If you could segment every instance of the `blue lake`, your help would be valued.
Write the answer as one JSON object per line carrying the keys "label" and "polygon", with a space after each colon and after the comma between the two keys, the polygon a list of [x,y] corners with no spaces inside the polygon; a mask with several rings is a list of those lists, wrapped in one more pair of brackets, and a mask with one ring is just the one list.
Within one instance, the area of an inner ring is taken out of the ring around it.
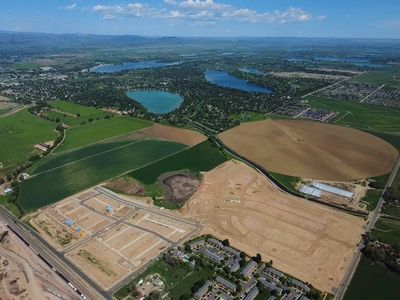
{"label": "blue lake", "polygon": [[127,96],[132,99],[135,100],[144,106],[149,112],[157,114],[163,114],[171,112],[180,107],[181,103],[183,102],[183,98],[180,95],[167,92],[159,91],[153,90],[155,91],[131,91],[126,93]]}
{"label": "blue lake", "polygon": [[245,80],[240,79],[227,73],[222,71],[212,70],[205,70],[205,76],[206,80],[211,83],[225,88],[237,89],[245,92],[252,93],[260,93],[269,94],[273,92],[269,89],[255,84],[250,83]]}
{"label": "blue lake", "polygon": [[315,59],[313,60],[324,62],[338,62],[347,63],[358,66],[362,67],[377,68],[381,68],[386,66],[382,64],[372,63],[368,58],[358,57],[330,57],[318,56],[313,58]]}
{"label": "blue lake", "polygon": [[245,67],[246,68],[239,68],[238,70],[242,72],[258,76],[261,76],[266,75],[266,74],[258,70],[253,68],[249,68]]}
{"label": "blue lake", "polygon": [[90,71],[96,73],[113,73],[130,70],[138,70],[143,69],[158,68],[171,66],[178,65],[181,63],[179,62],[170,62],[170,63],[154,61],[142,61],[140,62],[127,63],[117,64],[112,64],[102,65],[96,66],[91,68]]}

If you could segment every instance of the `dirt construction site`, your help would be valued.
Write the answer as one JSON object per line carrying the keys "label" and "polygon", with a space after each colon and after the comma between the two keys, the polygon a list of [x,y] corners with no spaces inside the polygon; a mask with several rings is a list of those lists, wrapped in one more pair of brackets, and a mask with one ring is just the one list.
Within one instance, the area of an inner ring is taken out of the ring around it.
{"label": "dirt construction site", "polygon": [[375,136],[362,131],[346,127],[301,120],[267,120],[242,124],[219,135],[224,144],[240,155],[256,163],[269,171],[287,175],[318,180],[339,181],[349,181],[372,177],[386,174],[390,172],[397,158],[398,152],[393,146]]}
{"label": "dirt construction site", "polygon": [[180,211],[183,215],[197,220],[204,226],[203,233],[210,233],[221,239],[227,238],[234,247],[242,250],[252,256],[259,252],[265,261],[272,259],[276,268],[313,285],[323,291],[332,292],[340,283],[350,262],[363,231],[365,220],[316,203],[289,195],[281,191],[262,175],[245,164],[237,161],[232,160],[221,165],[204,175],[201,185],[198,190]]}
{"label": "dirt construction site", "polygon": [[135,201],[132,197],[124,198],[102,187],[97,187],[70,197],[53,205],[40,210],[33,214],[29,215],[25,218],[39,233],[47,242],[59,251],[79,269],[90,277],[104,290],[108,290],[134,273],[138,272],[157,256],[168,248],[179,244],[200,230],[200,225],[188,221],[177,213],[171,212],[163,212],[161,209],[149,206],[139,200]]}

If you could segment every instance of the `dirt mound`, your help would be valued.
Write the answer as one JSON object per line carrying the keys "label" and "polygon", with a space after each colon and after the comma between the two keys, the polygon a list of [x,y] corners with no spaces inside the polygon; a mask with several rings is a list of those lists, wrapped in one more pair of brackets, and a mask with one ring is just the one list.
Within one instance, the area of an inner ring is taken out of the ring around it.
{"label": "dirt mound", "polygon": [[125,176],[113,180],[106,183],[104,186],[109,189],[115,192],[123,194],[132,195],[139,195],[144,196],[145,194],[145,190],[143,186],[139,184],[136,180],[130,177]]}
{"label": "dirt mound", "polygon": [[267,120],[243,124],[218,135],[226,145],[236,152],[270,171],[288,175],[321,180],[346,181],[382,175],[390,172],[397,158],[398,151],[388,143],[372,135],[359,130],[340,126],[323,124],[317,122],[294,120]]}
{"label": "dirt mound", "polygon": [[192,194],[196,191],[200,184],[200,181],[195,177],[187,173],[183,172],[175,172],[173,173],[169,173],[161,175],[158,180],[166,191],[165,199],[169,202],[176,204],[182,204],[189,199]]}
{"label": "dirt mound", "polygon": [[190,146],[193,146],[207,140],[207,137],[200,133],[199,132],[187,129],[184,129],[161,125],[159,124],[154,124],[153,126],[145,128],[141,131],[154,137],[165,140],[179,143]]}
{"label": "dirt mound", "polygon": [[339,285],[350,263],[357,245],[361,239],[362,227],[365,220],[310,201],[292,196],[279,191],[273,184],[260,174],[245,164],[235,161],[229,161],[206,173],[203,177],[201,185],[198,190],[180,211],[183,215],[192,217],[205,226],[203,233],[210,233],[221,239],[227,238],[233,246],[244,251],[252,256],[259,252],[265,261],[273,260],[274,266],[283,271],[306,282],[309,282],[319,289],[330,292]]}

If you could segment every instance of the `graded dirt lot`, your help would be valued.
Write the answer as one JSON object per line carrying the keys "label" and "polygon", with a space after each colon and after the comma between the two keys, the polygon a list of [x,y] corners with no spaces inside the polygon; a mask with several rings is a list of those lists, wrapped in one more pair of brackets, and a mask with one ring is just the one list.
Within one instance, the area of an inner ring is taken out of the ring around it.
{"label": "graded dirt lot", "polygon": [[173,172],[171,173],[167,173],[160,176],[158,180],[165,190],[166,191],[165,195],[165,199],[169,202],[177,204],[182,204],[190,198],[190,197],[196,190],[200,184],[200,181],[192,175],[181,172]]}
{"label": "graded dirt lot", "polygon": [[[10,230],[0,243],[0,299],[45,299],[49,300],[64,299],[81,299],[69,286],[17,237]],[[0,224],[0,234],[8,229],[4,224]]]}
{"label": "graded dirt lot", "polygon": [[234,151],[270,171],[288,175],[321,180],[346,181],[382,175],[390,172],[397,158],[398,151],[388,143],[367,133],[355,129],[309,121],[297,120],[266,120],[256,122],[246,123],[224,132],[219,135],[223,142]]}
{"label": "graded dirt lot", "polygon": [[207,137],[197,131],[172,127],[158,124],[154,124],[154,125],[141,130],[143,132],[157,138],[168,141],[180,143],[185,145],[192,146],[199,144],[207,139]]}
{"label": "graded dirt lot", "polygon": [[108,182],[104,185],[107,188],[115,192],[124,194],[129,195],[140,195],[144,196],[145,194],[145,190],[144,188],[139,182],[132,178],[127,176],[123,176]]}
{"label": "graded dirt lot", "polygon": [[361,239],[362,228],[364,223],[363,219],[302,199],[281,192],[267,179],[245,164],[237,161],[228,161],[204,175],[200,188],[192,197],[181,210],[182,214],[197,219],[204,227],[204,233],[210,233],[222,239],[227,238],[234,247],[243,250],[249,255],[260,253],[265,261],[272,259],[275,267],[324,291],[330,291],[339,285],[351,260],[357,244]]}
{"label": "graded dirt lot", "polygon": [[[67,198],[53,205],[47,207],[27,216],[26,220],[36,229],[43,238],[59,251],[63,251],[65,255],[73,264],[97,283],[104,290],[108,290],[125,278],[138,270],[171,246],[181,242],[192,236],[194,232],[199,230],[199,225],[188,221],[176,212],[165,212],[144,203],[131,199],[127,199],[104,188],[97,187]],[[65,221],[73,220],[73,224]]]}

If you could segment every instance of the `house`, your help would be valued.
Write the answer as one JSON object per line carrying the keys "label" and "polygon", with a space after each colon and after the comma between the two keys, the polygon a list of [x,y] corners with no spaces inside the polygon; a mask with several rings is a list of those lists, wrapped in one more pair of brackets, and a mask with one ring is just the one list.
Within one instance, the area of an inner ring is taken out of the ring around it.
{"label": "house", "polygon": [[205,240],[203,239],[198,239],[200,240],[196,240],[189,243],[189,246],[191,250],[193,250],[199,247],[200,247],[204,246],[205,242]]}
{"label": "house", "polygon": [[227,290],[232,291],[232,292],[236,290],[236,284],[233,283],[220,276],[217,276],[216,278],[216,282],[221,286]]}
{"label": "house", "polygon": [[257,296],[259,294],[259,290],[255,285],[255,288],[254,286],[246,296],[244,299],[245,300],[254,300]]}
{"label": "house", "polygon": [[283,273],[279,271],[274,268],[271,267],[267,267],[264,271],[264,273],[275,279],[279,279],[284,276],[284,273]]}
{"label": "house", "polygon": [[228,264],[228,267],[231,273],[233,273],[239,270],[240,268],[240,260],[238,259],[234,260],[230,260]]}
{"label": "house", "polygon": [[308,292],[310,291],[310,287],[304,283],[296,279],[291,279],[290,282],[293,286],[299,290],[304,292]]}
{"label": "house", "polygon": [[238,250],[234,249],[233,248],[229,246],[225,246],[224,249],[224,251],[228,252],[231,255],[235,256],[239,258],[240,256],[240,252]]}
{"label": "house", "polygon": [[205,257],[206,256],[209,259],[217,263],[221,262],[221,261],[225,258],[219,255],[220,254],[215,253],[212,251],[208,249],[209,250],[207,250],[203,253]]}
{"label": "house", "polygon": [[257,269],[258,265],[254,260],[250,260],[243,269],[240,274],[244,276],[245,277],[250,277],[256,269]]}
{"label": "house", "polygon": [[13,192],[12,188],[8,187],[9,188],[5,188],[4,191],[4,195],[6,196],[12,193]]}
{"label": "house", "polygon": [[213,284],[210,280],[207,280],[203,286],[194,294],[194,298],[196,299],[200,299],[206,295],[209,290],[210,287],[214,285]]}
{"label": "house", "polygon": [[275,284],[264,279],[260,279],[260,284],[261,284],[266,288],[271,291],[276,291],[279,296],[282,294],[283,290],[283,289],[275,285]]}
{"label": "house", "polygon": [[209,238],[207,241],[207,242],[215,247],[220,248],[221,248],[222,250],[223,246],[222,242],[213,238]]}

